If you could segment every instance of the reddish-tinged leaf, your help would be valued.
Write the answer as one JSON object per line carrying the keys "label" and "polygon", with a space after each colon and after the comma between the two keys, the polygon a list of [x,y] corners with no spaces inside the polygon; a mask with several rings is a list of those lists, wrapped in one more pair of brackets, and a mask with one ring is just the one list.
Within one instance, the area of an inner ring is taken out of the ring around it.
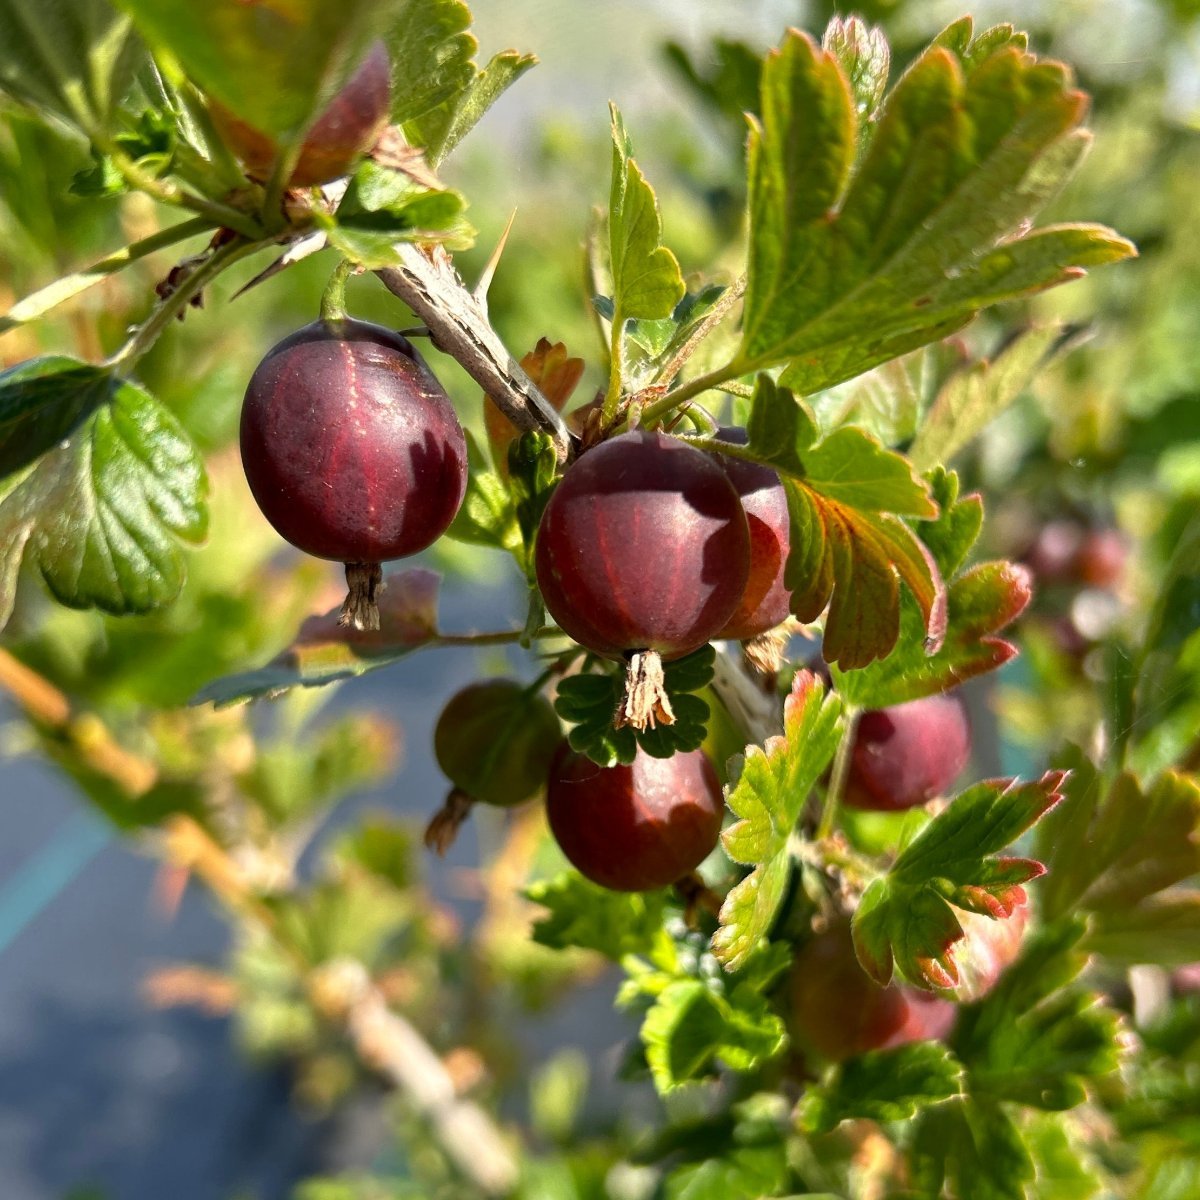
{"label": "reddish-tinged leaf", "polygon": [[[544,337],[539,339],[536,347],[522,358],[520,364],[525,373],[540,390],[556,411],[562,411],[582,376],[585,364],[583,359],[570,357],[564,343],[551,343]],[[495,471],[503,478],[508,478],[508,447],[519,435],[519,431],[488,396],[484,396],[485,426]]]}
{"label": "reddish-tinged leaf", "polygon": [[193,698],[192,704],[211,702],[219,707],[281,693],[295,687],[320,686],[359,675],[391,663],[418,649],[438,643],[437,601],[440,576],[426,569],[416,568],[388,576],[379,598],[380,630],[360,631],[337,625],[340,607],[305,620],[291,644],[262,669],[214,680]]}
{"label": "reddish-tinged leaf", "polygon": [[1005,919],[1026,897],[1022,884],[1042,874],[1045,868],[1034,860],[1002,856],[998,853],[1030,828],[1059,800],[1065,772],[1051,772],[1031,783],[995,779],[965,790],[903,850],[887,875],[874,881],[864,895],[853,921],[855,946],[864,969],[883,986],[891,980],[894,969],[913,984],[928,988],[946,988],[958,981],[953,948],[964,935],[954,908]]}

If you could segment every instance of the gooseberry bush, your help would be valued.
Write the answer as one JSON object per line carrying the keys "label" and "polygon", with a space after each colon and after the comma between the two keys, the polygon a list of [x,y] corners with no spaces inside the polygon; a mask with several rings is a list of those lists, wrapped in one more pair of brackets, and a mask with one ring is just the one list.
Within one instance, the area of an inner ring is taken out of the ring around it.
{"label": "gooseberry bush", "polygon": [[[957,20],[921,46],[852,15],[780,34],[769,50],[718,40],[707,57],[668,47],[678,82],[736,168],[713,203],[704,260],[682,268],[648,170],[617,107],[608,113],[608,201],[577,216],[588,285],[573,314],[508,271],[504,237],[479,268],[453,153],[535,58],[507,49],[481,65],[462,0],[80,1],[67,5],[0,0],[0,71],[17,182],[37,148],[71,147],[70,210],[136,239],[10,303],[0,408],[0,680],[25,716],[26,738],[114,823],[210,892],[237,932],[228,972],[159,971],[151,995],[233,1009],[252,1048],[288,1057],[308,1103],[333,1106],[368,1073],[394,1088],[411,1164],[405,1177],[314,1182],[303,1195],[638,1198],[1193,1196],[1200,1188],[1193,1114],[1200,1014],[1186,966],[1200,959],[1197,607],[1200,534],[1193,503],[1158,501],[1162,534],[1141,547],[1077,489],[1040,529],[1016,519],[987,447],[1030,411],[1021,398],[1043,377],[1062,415],[1129,365],[1082,335],[1104,293],[1084,292],[1069,324],[1046,315],[1043,293],[1137,254],[1067,185],[1089,150],[1088,99],[1066,67],[1012,27]],[[442,708],[430,748],[450,786],[427,801],[426,847],[439,854],[481,824],[483,919],[465,936],[423,884],[405,825],[393,815],[354,819],[312,865],[300,862],[320,816],[391,768],[397,734],[378,712],[316,719],[332,688],[421,652],[432,682],[449,647],[479,649],[480,676]],[[504,1021],[555,999],[606,959],[615,964],[633,1036],[620,1070],[641,1115],[574,1128],[586,1086],[575,1058],[555,1059],[532,1080],[532,1118],[517,1118]],[[484,632],[443,628],[438,589],[477,590],[503,561],[520,599]],[[320,303],[268,332],[244,313],[314,272],[325,280]],[[531,347],[501,337],[500,282],[540,333]],[[1025,728],[1020,773],[1001,770],[995,706]],[[249,370],[230,372],[221,338],[259,336]],[[65,308],[91,331],[67,354],[53,324]],[[1024,709],[996,679],[1026,679]]]}

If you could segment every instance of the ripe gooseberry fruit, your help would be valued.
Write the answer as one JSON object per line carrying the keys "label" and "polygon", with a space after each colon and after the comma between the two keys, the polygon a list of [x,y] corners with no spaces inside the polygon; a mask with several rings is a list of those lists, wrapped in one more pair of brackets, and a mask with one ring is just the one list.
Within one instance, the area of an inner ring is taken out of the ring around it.
{"label": "ripe gooseberry fruit", "polygon": [[[757,638],[780,626],[790,615],[790,593],[784,584],[784,573],[790,547],[790,521],[786,493],[777,473],[762,465],[720,454],[717,459],[737,491],[747,517],[750,539],[750,560],[748,580],[742,596],[732,615],[719,632],[718,637],[744,641]],[[721,440],[739,445],[745,445],[749,438],[744,428],[724,427],[717,432]]]}
{"label": "ripe gooseberry fruit", "polygon": [[[289,179],[291,187],[305,187],[325,183],[346,174],[377,139],[387,122],[391,105],[390,60],[385,44],[379,40],[372,45],[362,63],[310,126]],[[273,138],[246,123],[214,99],[209,104],[210,113],[221,136],[240,159],[251,177],[264,181],[273,169],[280,148]]]}
{"label": "ripe gooseberry fruit", "polygon": [[654,758],[639,748],[632,764],[601,767],[563,742],[552,762],[548,777],[546,803],[550,828],[565,856],[584,876],[603,887],[618,891],[645,891],[667,886],[690,874],[714,848],[719,837],[724,809],[720,783],[711,762],[701,750],[679,753],[668,759]]}
{"label": "ripe gooseberry fruit", "polygon": [[917,806],[944,792],[967,764],[971,750],[970,729],[964,703],[957,694],[935,694],[892,707],[865,712],[858,721],[844,800],[852,808],[882,811],[897,811]]}
{"label": "ripe gooseberry fruit", "polygon": [[934,1040],[948,1035],[956,1016],[954,1004],[907,985],[895,984],[882,988],[864,972],[855,955],[849,924],[841,922],[815,935],[798,952],[790,970],[787,987],[788,1023],[794,1043],[804,1050],[836,1062],[873,1050],[890,1048],[921,1040]]}
{"label": "ripe gooseberry fruit", "polygon": [[441,810],[433,817],[425,833],[425,844],[442,855],[449,848],[474,802],[503,807],[515,806],[533,797],[545,784],[549,764],[562,738],[560,724],[549,701],[537,690],[510,679],[495,679],[474,683],[454,694],[441,713],[434,730],[434,753],[440,767],[454,786]]}
{"label": "ripe gooseberry fruit", "polygon": [[258,365],[247,388],[239,426],[242,460],[251,491],[265,517],[288,542],[313,556],[344,562],[349,590],[339,623],[361,629],[379,629],[375,595],[382,581],[381,562],[410,555],[430,545],[449,525],[462,502],[468,474],[465,438],[447,394],[405,337],[381,327],[352,319],[316,320],[278,343]]}
{"label": "ripe gooseberry fruit", "polygon": [[550,499],[540,523],[535,551],[537,580],[548,611],[569,636],[596,654],[629,661],[627,688],[617,722],[641,728],[675,721],[663,683],[662,660],[683,657],[707,643],[726,623],[743,595],[750,564],[747,519],[732,483],[710,456],[662,433],[639,430],[617,436],[586,452],[567,472]]}

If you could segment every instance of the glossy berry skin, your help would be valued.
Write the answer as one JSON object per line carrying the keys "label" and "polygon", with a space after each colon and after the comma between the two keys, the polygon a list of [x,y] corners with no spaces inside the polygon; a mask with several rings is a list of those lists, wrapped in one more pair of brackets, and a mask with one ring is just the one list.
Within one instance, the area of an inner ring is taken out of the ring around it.
{"label": "glossy berry skin", "polygon": [[968,761],[971,749],[969,725],[963,700],[953,693],[929,696],[893,707],[864,713],[858,723],[844,801],[853,808],[895,812],[919,805],[946,792]]}
{"label": "glossy berry skin", "polygon": [[251,490],[265,517],[288,542],[317,557],[346,562],[376,563],[413,554],[430,545],[449,526],[464,496],[467,476],[466,441],[447,395],[405,338],[381,327],[353,320],[313,322],[277,344],[257,367],[247,389],[241,417],[241,458]]}
{"label": "glossy berry skin", "polygon": [[899,983],[882,989],[862,969],[855,955],[849,927],[842,923],[817,934],[798,951],[787,983],[788,1023],[796,1047],[835,1062],[873,1050],[891,1048],[916,1041],[937,1039],[948,1035],[957,1012],[951,1002]]}
{"label": "glossy berry skin", "polygon": [[[784,585],[784,573],[790,546],[790,522],[786,494],[776,472],[763,466],[724,455],[717,455],[718,461],[737,491],[747,517],[750,540],[750,565],[746,587],[737,607],[717,636],[726,639],[749,640],[777,627],[788,617],[790,610],[790,593]],[[717,433],[721,440],[741,445],[747,442],[746,430],[726,426]]]}
{"label": "glossy berry skin", "polygon": [[562,739],[561,727],[549,701],[539,692],[528,692],[524,685],[510,679],[493,679],[472,684],[452,696],[439,718],[434,733],[434,750],[439,765],[450,781],[474,800],[503,807],[518,805],[538,792],[545,783],[548,767]]}
{"label": "glossy berry skin", "polygon": [[567,472],[550,499],[540,524],[536,547],[536,577],[548,610],[566,633],[593,652],[617,659],[629,651],[654,650],[665,659],[681,657],[703,646],[724,626],[742,597],[749,568],[749,535],[745,514],[732,484],[711,457],[680,441],[657,432],[633,431],[608,440],[585,453]]}
{"label": "glossy berry skin", "polygon": [[668,886],[693,871],[715,847],[720,833],[724,808],[720,784],[713,766],[702,750],[679,753],[668,759],[656,759],[639,749],[633,763],[604,768],[575,752],[564,742],[552,763],[547,784],[547,813],[552,833],[566,857],[583,875],[604,887],[618,891],[644,891]]}
{"label": "glossy berry skin", "polygon": [[[289,182],[292,187],[306,187],[328,182],[347,174],[361,156],[375,143],[387,122],[390,110],[390,62],[386,46],[381,42],[375,42],[360,66],[311,125],[304,140]],[[247,124],[214,100],[210,105],[210,113],[222,137],[241,160],[250,176],[261,181],[270,177],[278,152],[277,143],[269,136]]]}

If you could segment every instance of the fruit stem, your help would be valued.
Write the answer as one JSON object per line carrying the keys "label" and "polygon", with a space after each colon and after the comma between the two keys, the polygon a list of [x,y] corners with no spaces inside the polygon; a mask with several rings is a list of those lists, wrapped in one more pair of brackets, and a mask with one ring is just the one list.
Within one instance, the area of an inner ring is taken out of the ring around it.
{"label": "fruit stem", "polygon": [[323,293],[320,306],[320,316],[323,321],[330,322],[342,321],[346,319],[345,289],[347,281],[354,269],[354,264],[348,259],[343,257],[334,269]]}
{"label": "fruit stem", "polygon": [[821,842],[832,834],[848,776],[859,715],[859,708],[848,707],[844,710],[845,718],[842,735],[837,749],[825,798],[824,806],[814,839]]}
{"label": "fruit stem", "polygon": [[660,399],[646,406],[641,412],[641,425],[646,428],[652,428],[664,417],[677,407],[707,391],[712,390],[741,373],[740,365],[735,361],[689,380]]}
{"label": "fruit stem", "polygon": [[343,627],[350,626],[359,631],[368,630],[376,631],[380,629],[380,615],[377,602],[377,595],[383,588],[381,563],[348,562],[344,565],[348,591],[338,619],[338,625]]}
{"label": "fruit stem", "polygon": [[610,371],[608,387],[602,408],[602,423],[606,428],[615,424],[622,387],[624,369],[623,338],[625,317],[618,307],[613,314],[610,333]]}
{"label": "fruit stem", "polygon": [[132,334],[125,344],[106,360],[103,365],[110,369],[127,371],[154,343],[175,317],[184,311],[193,298],[230,266],[269,244],[269,240],[251,241],[239,237],[214,250],[207,259],[196,266]]}

